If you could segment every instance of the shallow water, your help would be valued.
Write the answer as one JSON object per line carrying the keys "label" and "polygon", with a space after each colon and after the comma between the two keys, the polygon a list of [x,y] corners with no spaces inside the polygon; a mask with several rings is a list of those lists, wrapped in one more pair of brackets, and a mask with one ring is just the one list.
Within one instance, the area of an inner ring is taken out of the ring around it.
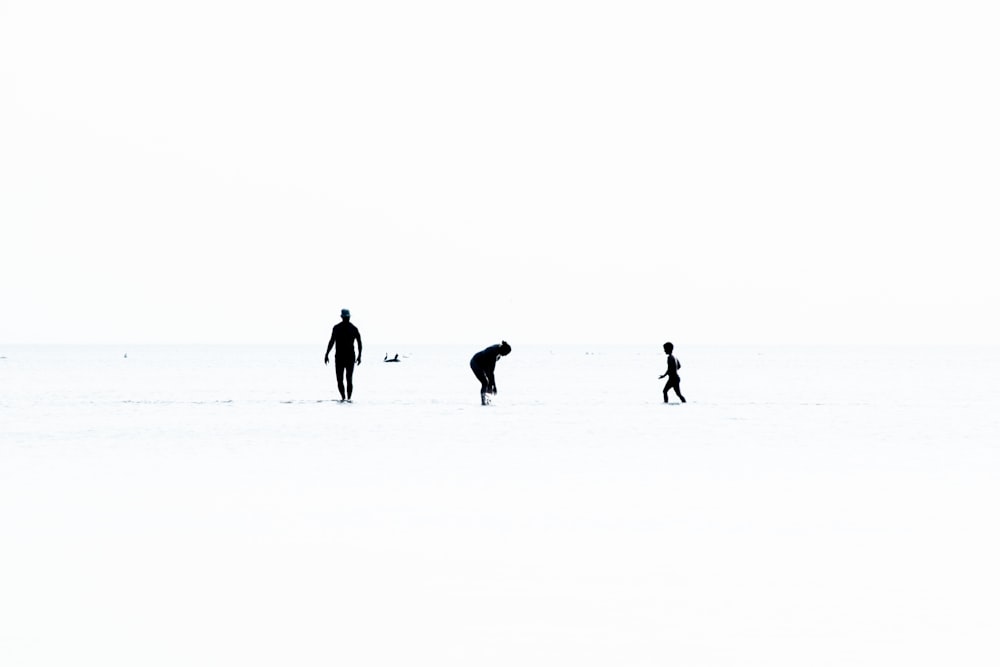
{"label": "shallow water", "polygon": [[[0,579],[0,658],[4,664],[497,664],[941,664],[995,664],[1000,533],[996,528],[1000,349],[978,348],[677,347],[687,405],[661,404],[664,356],[659,348],[518,346],[497,365],[497,404],[482,408],[467,359],[480,347],[370,346],[355,376],[355,402],[341,405],[322,346],[5,347],[0,358],[0,530],[5,537]],[[382,364],[383,354],[401,354],[400,364]]]}

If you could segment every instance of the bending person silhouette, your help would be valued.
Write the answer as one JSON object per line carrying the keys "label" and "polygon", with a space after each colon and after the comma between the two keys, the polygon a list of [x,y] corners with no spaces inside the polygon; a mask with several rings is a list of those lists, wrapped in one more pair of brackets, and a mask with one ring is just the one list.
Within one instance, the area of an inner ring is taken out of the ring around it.
{"label": "bending person silhouette", "polygon": [[680,362],[673,356],[673,345],[670,341],[663,345],[664,352],[667,354],[667,370],[659,379],[666,377],[669,379],[663,389],[663,399],[665,403],[669,402],[668,397],[668,390],[673,389],[680,401],[685,404],[686,400],[680,390],[680,379],[677,372],[681,366]]}
{"label": "bending person silhouette", "polygon": [[[337,379],[337,384],[341,399],[350,401],[353,391],[353,373],[355,364],[361,364],[362,343],[359,331],[350,321],[350,313],[348,309],[341,309],[341,315],[342,321],[333,327],[330,339],[324,360],[324,364],[329,364],[330,351],[336,346],[335,359],[335,367]],[[354,344],[357,340],[357,356],[355,360]],[[346,394],[345,391],[345,374],[346,376]]]}
{"label": "bending person silhouette", "polygon": [[497,393],[494,373],[496,364],[500,357],[508,355],[511,351],[511,347],[505,340],[498,345],[493,345],[475,354],[470,361],[470,367],[481,384],[481,396],[482,406],[489,403],[488,395]]}

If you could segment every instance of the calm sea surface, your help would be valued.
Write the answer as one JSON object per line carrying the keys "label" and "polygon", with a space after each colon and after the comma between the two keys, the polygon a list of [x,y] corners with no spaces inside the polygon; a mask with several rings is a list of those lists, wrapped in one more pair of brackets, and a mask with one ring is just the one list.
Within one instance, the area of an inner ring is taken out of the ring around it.
{"label": "calm sea surface", "polygon": [[[355,401],[341,405],[322,342],[314,346],[6,346],[0,355],[0,665],[371,665],[375,664],[776,665],[998,664],[1000,534],[994,512],[1000,504],[1000,349],[993,347],[678,347],[686,405],[661,403],[665,358],[658,346],[518,346],[497,365],[497,403],[483,408],[467,361],[481,346],[369,345],[355,376]],[[382,363],[398,352],[401,364]]]}

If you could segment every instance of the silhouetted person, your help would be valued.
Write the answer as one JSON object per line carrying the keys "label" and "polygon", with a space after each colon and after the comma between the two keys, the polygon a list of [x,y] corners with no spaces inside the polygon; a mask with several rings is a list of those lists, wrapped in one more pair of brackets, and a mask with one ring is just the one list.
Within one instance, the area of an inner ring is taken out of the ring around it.
{"label": "silhouetted person", "polygon": [[663,345],[664,352],[667,354],[667,370],[659,379],[666,377],[669,379],[663,389],[663,396],[664,402],[668,402],[668,390],[673,389],[679,399],[682,403],[687,402],[680,390],[680,379],[677,373],[681,366],[680,362],[673,356],[673,345],[670,341]]}
{"label": "silhouetted person", "polygon": [[390,363],[393,362],[399,362],[399,355],[395,354],[394,358],[390,359],[389,360],[388,356],[386,352],[384,359],[384,362]]}
{"label": "silhouetted person", "polygon": [[511,351],[511,347],[505,340],[498,345],[493,345],[475,354],[470,361],[470,367],[481,384],[481,400],[483,405],[487,405],[487,394],[495,395],[497,391],[494,374],[496,363],[500,357],[508,355]]}
{"label": "silhouetted person", "polygon": [[[336,345],[335,366],[338,387],[342,400],[350,400],[353,392],[353,373],[355,364],[361,364],[362,343],[359,331],[350,321],[350,313],[348,309],[341,309],[342,321],[333,327],[324,362],[328,366],[330,352]],[[357,357],[355,361],[354,344],[357,340]],[[346,373],[346,394],[344,379]]]}

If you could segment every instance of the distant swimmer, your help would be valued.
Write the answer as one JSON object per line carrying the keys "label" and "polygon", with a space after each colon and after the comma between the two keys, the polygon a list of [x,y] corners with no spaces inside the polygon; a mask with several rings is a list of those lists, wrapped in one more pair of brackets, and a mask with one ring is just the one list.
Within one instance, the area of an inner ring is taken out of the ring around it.
{"label": "distant swimmer", "polygon": [[[341,313],[342,321],[333,327],[325,357],[323,362],[328,365],[330,352],[336,345],[335,365],[338,389],[342,400],[351,400],[353,389],[353,373],[355,364],[360,365],[362,352],[362,342],[359,331],[350,321],[350,311],[342,308]],[[355,360],[354,342],[357,341],[357,356]],[[345,373],[346,375],[346,394],[345,391]]]}
{"label": "distant swimmer", "polygon": [[489,395],[496,395],[497,391],[494,374],[496,364],[500,357],[508,355],[511,351],[511,347],[505,340],[498,345],[493,345],[475,354],[470,361],[470,367],[481,384],[481,396],[482,406],[490,403]]}
{"label": "distant swimmer", "polygon": [[663,389],[663,399],[666,404],[668,401],[668,390],[673,389],[680,401],[685,404],[686,400],[680,390],[680,379],[677,371],[681,368],[681,364],[672,354],[674,346],[671,342],[667,342],[663,346],[664,351],[667,355],[667,371],[658,379],[669,378]]}
{"label": "distant swimmer", "polygon": [[389,359],[387,354],[387,352],[385,355],[384,362],[390,363],[394,362],[398,362],[400,361],[399,356],[397,353],[394,357],[395,358]]}

